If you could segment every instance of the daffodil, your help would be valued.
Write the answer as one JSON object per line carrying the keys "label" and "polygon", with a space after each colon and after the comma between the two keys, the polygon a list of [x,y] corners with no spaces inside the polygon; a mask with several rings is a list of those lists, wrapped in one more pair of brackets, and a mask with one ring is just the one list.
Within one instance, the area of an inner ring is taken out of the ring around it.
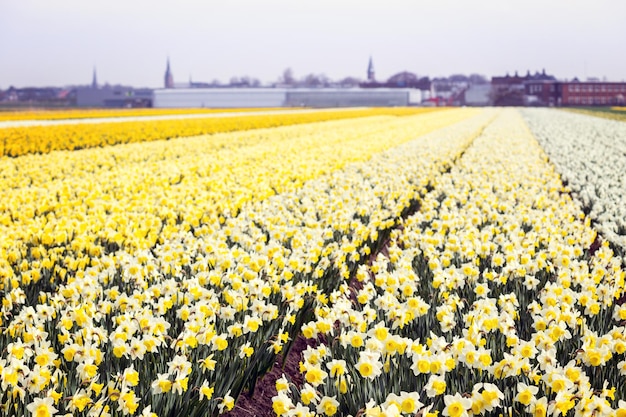
{"label": "daffodil", "polygon": [[158,378],[151,383],[151,386],[153,394],[168,393],[172,388],[172,382],[169,374],[165,373],[166,374],[158,374]]}
{"label": "daffodil", "polygon": [[133,415],[136,411],[139,405],[138,400],[133,390],[127,392],[123,392],[120,396],[118,403],[121,410],[124,415]]}
{"label": "daffodil", "polygon": [[534,401],[536,396],[538,392],[538,387],[531,385],[527,385],[521,382],[517,384],[516,396],[515,396],[514,400],[517,401],[526,406],[530,405],[530,403]]}
{"label": "daffodil", "polygon": [[275,385],[277,392],[285,391],[285,390],[289,389],[289,383],[287,379],[284,375],[280,378],[276,380]]}
{"label": "daffodil", "polygon": [[444,394],[446,390],[447,386],[446,382],[444,377],[437,375],[431,375],[427,383],[424,388],[425,388],[428,397],[431,398]]}
{"label": "daffodil", "polygon": [[323,396],[317,406],[317,412],[328,416],[332,416],[336,414],[338,410],[339,402],[333,397]]}
{"label": "daffodil", "polygon": [[327,367],[330,373],[330,377],[336,378],[343,375],[346,371],[346,362],[347,361],[335,359],[325,364]]}
{"label": "daffodil", "polygon": [[72,395],[69,405],[69,411],[77,411],[81,412],[86,409],[88,405],[93,403],[92,399],[89,396],[82,388]]}
{"label": "daffodil", "polygon": [[359,353],[359,360],[355,365],[357,370],[363,378],[373,379],[382,373],[382,367],[383,365],[380,361],[380,354],[376,352],[370,351],[363,351]]}
{"label": "daffodil", "polygon": [[212,398],[214,391],[214,387],[210,386],[208,382],[208,381],[205,380],[202,385],[198,388],[200,398],[201,402],[205,397],[208,401]]}
{"label": "daffodil", "polygon": [[59,410],[54,407],[54,402],[53,398],[49,397],[43,398],[36,398],[30,403],[26,407],[29,412],[35,417],[53,417]]}
{"label": "daffodil", "polygon": [[305,379],[309,384],[316,387],[323,383],[328,375],[328,373],[323,370],[319,364],[315,365],[312,365],[306,368]]}
{"label": "daffodil", "polygon": [[293,404],[291,400],[288,396],[283,393],[278,392],[280,393],[272,398],[272,407],[274,412],[277,416],[281,416],[286,415],[293,406]]}
{"label": "daffodil", "polygon": [[444,400],[445,406],[442,413],[444,416],[457,417],[464,417],[469,416],[468,412],[472,407],[472,399],[462,397],[459,393],[452,395],[445,395]]}
{"label": "daffodil", "polygon": [[235,400],[230,394],[230,390],[222,399],[218,406],[221,414],[225,411],[229,411],[233,409],[235,404]]}

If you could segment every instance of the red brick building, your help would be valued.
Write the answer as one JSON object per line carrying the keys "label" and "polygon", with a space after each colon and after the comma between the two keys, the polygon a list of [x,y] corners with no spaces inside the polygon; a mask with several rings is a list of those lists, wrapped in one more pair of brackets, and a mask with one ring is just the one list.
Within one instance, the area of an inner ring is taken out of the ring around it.
{"label": "red brick building", "polygon": [[569,82],[559,82],[557,85],[559,92],[559,101],[556,105],[569,106],[603,106],[624,105],[626,94],[626,82],[606,82],[594,81],[586,82],[573,81]]}
{"label": "red brick building", "polygon": [[528,81],[524,83],[524,90],[525,96],[524,105],[551,106],[559,105],[559,82],[552,80],[536,80],[534,81]]}
{"label": "red brick building", "polygon": [[[554,98],[550,101],[551,87],[550,85],[556,82],[556,77],[546,74],[545,69],[541,73],[537,72],[531,74],[529,70],[525,76],[520,76],[517,72],[512,76],[508,75],[504,76],[492,77],[492,92],[493,104],[497,106],[520,106],[532,104],[537,105],[554,105],[556,102]],[[540,104],[537,98],[532,99],[529,104],[529,99],[534,93],[541,94],[542,98]],[[527,87],[532,84],[532,93]]]}
{"label": "red brick building", "polygon": [[554,76],[546,74],[544,69],[541,73],[537,72],[533,74],[529,72],[524,76],[520,76],[517,72],[512,76],[508,75],[492,77],[492,104],[498,106],[576,106],[580,107],[591,106],[605,106],[626,105],[626,82],[588,81],[580,81],[576,79],[569,81],[558,81]]}

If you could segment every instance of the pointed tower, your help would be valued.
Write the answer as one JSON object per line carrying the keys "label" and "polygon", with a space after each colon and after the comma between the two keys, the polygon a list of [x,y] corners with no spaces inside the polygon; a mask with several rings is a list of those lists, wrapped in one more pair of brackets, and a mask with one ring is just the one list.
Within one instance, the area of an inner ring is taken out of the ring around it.
{"label": "pointed tower", "polygon": [[96,89],[98,88],[96,72],[96,67],[94,66],[93,70],[93,74],[91,87],[92,89]]}
{"label": "pointed tower", "polygon": [[173,77],[170,67],[170,66],[169,56],[167,60],[167,65],[164,80],[164,87],[167,88],[174,88],[174,84]]}
{"label": "pointed tower", "polygon": [[374,82],[375,80],[375,74],[372,57],[370,56],[367,72],[367,78],[368,82]]}

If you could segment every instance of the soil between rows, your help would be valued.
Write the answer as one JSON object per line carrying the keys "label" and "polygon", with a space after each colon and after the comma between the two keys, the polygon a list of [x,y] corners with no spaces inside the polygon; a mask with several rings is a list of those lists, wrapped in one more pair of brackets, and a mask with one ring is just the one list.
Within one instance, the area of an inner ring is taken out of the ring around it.
{"label": "soil between rows", "polygon": [[305,339],[302,335],[298,335],[285,360],[283,368],[282,357],[277,357],[271,371],[266,374],[257,382],[254,395],[249,397],[249,393],[245,392],[240,395],[234,409],[224,415],[228,417],[276,417],[272,405],[272,398],[278,394],[275,385],[276,381],[284,375],[297,386],[301,388],[303,381],[303,376],[299,371],[299,365],[302,356],[302,352],[309,346],[315,346],[315,341]]}

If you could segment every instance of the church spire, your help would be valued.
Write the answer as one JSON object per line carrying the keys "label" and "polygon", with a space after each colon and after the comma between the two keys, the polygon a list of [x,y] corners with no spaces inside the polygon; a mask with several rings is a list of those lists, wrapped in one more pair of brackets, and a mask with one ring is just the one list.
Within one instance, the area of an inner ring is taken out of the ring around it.
{"label": "church spire", "polygon": [[170,67],[170,66],[169,56],[167,59],[167,65],[164,80],[164,87],[167,88],[174,88],[174,84],[173,77]]}
{"label": "church spire", "polygon": [[375,80],[375,74],[372,57],[370,56],[367,72],[367,80],[370,82],[374,82]]}
{"label": "church spire", "polygon": [[91,87],[92,89],[96,89],[98,88],[96,72],[96,67],[94,66],[93,70],[93,74]]}

